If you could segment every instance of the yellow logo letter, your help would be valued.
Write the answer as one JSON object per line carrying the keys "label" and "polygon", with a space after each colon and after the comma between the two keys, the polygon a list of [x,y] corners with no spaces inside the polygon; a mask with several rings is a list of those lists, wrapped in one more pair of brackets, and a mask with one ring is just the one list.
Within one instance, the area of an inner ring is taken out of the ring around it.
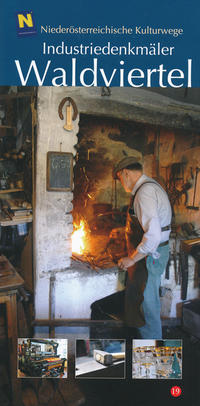
{"label": "yellow logo letter", "polygon": [[24,28],[24,24],[25,22],[26,26],[31,27],[33,27],[33,23],[32,16],[30,13],[27,13],[26,17],[22,14],[18,14],[19,27],[22,28]]}

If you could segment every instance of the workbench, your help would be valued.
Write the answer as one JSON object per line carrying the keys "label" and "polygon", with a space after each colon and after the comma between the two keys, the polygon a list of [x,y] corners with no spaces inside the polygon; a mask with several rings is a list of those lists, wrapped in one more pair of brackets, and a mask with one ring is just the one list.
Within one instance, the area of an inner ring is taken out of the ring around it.
{"label": "workbench", "polygon": [[7,331],[8,345],[10,373],[12,393],[12,406],[21,406],[20,391],[20,384],[17,378],[17,340],[18,336],[17,323],[17,306],[16,297],[18,288],[24,284],[24,281],[16,271],[5,256],[1,255],[0,258],[0,304],[5,304],[6,308],[7,327]]}

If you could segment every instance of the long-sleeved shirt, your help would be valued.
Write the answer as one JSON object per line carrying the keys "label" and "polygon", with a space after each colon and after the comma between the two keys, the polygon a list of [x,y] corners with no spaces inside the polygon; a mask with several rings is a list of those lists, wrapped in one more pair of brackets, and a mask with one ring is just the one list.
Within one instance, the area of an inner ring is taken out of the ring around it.
{"label": "long-sleeved shirt", "polygon": [[156,251],[160,243],[167,241],[169,238],[170,230],[166,231],[161,231],[162,227],[170,225],[171,221],[172,213],[170,203],[167,194],[161,186],[152,179],[143,174],[139,179],[135,185],[132,191],[133,196],[135,194],[139,186],[148,181],[154,182],[156,183],[149,183],[141,187],[138,191],[135,197],[134,204],[134,211],[144,231],[144,234],[141,242],[137,248],[138,252],[146,255],[150,254],[155,258],[159,256],[159,255]]}

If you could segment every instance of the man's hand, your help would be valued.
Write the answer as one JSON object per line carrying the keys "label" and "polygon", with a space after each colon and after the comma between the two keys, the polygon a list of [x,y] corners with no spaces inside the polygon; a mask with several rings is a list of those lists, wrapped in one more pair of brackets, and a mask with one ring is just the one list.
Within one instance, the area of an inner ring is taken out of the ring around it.
{"label": "man's hand", "polygon": [[121,270],[126,270],[130,267],[134,265],[135,261],[133,258],[127,257],[123,257],[125,258],[121,258],[118,262],[118,265]]}
{"label": "man's hand", "polygon": [[118,265],[120,269],[125,270],[132,266],[137,262],[144,258],[145,258],[146,254],[143,254],[137,251],[137,248],[132,255],[131,257],[126,257],[122,258],[118,261]]}

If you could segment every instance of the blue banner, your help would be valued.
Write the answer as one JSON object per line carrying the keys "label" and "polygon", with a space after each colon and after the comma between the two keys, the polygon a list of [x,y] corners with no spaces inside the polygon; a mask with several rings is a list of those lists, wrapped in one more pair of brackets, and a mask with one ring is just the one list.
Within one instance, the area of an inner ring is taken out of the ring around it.
{"label": "blue banner", "polygon": [[35,2],[21,0],[16,2],[8,1],[1,6],[0,36],[1,46],[0,69],[0,85],[26,85],[80,86],[159,87],[199,87],[200,81],[200,58],[197,46],[200,37],[199,16],[200,6],[198,1],[169,1],[165,3],[155,0],[150,2],[144,1],[138,3],[125,0],[121,3],[112,0],[108,1],[103,0],[99,4],[86,0],[79,0],[70,4],[62,0],[58,4]]}

